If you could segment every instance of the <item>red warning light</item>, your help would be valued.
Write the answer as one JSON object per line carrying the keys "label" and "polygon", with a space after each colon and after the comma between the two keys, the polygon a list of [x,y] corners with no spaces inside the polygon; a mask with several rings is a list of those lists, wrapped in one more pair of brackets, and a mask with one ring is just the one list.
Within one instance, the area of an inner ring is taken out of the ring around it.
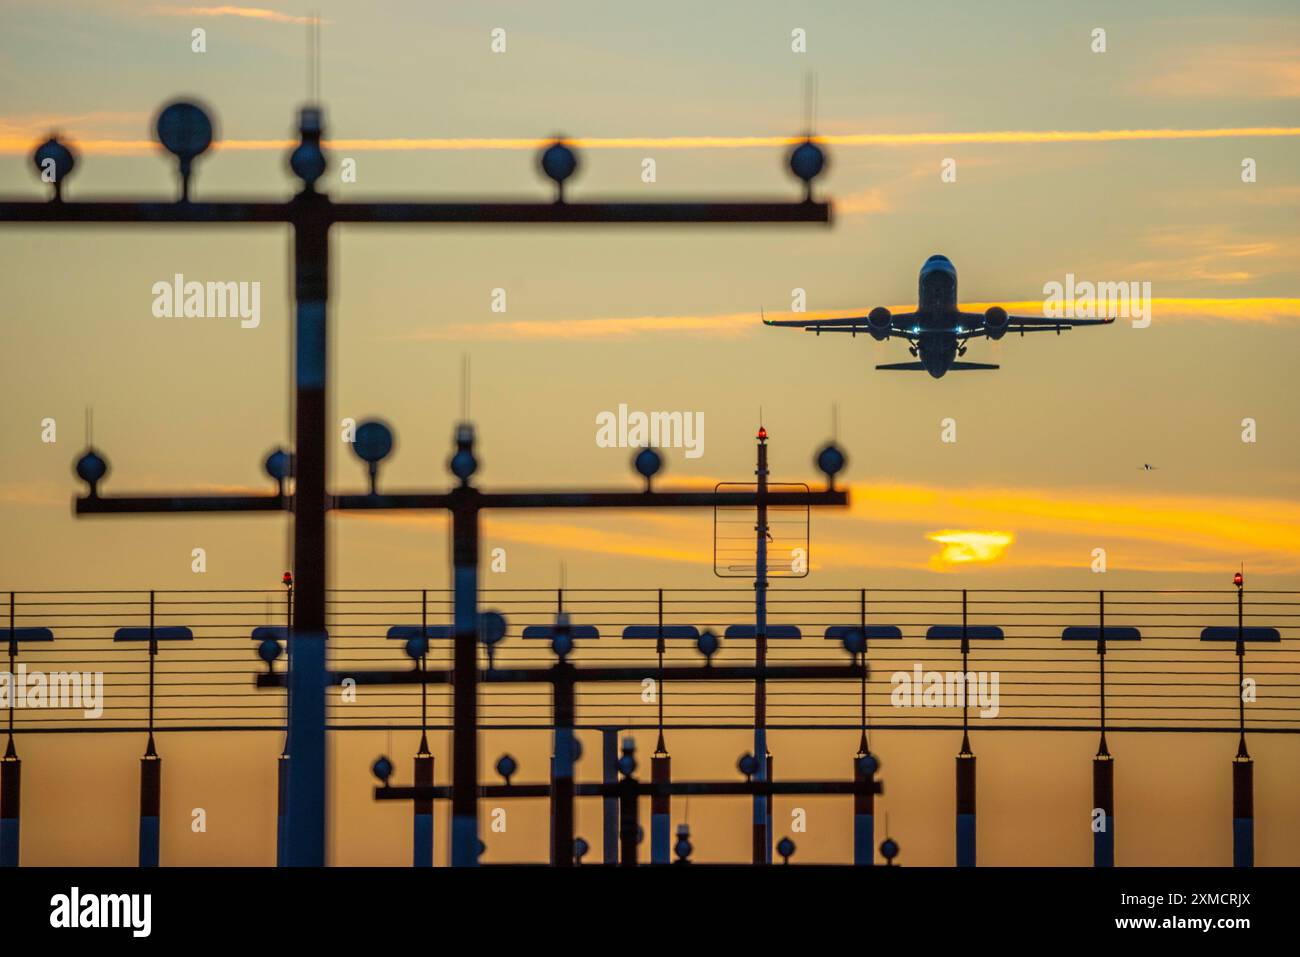
{"label": "red warning light", "polygon": [[1240,571],[1235,573],[1233,577],[1233,584],[1238,587],[1241,587],[1243,584],[1243,575]]}
{"label": "red warning light", "polygon": [[293,583],[293,577],[290,571],[286,571],[283,575],[282,580],[282,584],[286,587],[292,587]]}
{"label": "red warning light", "polygon": [[757,434],[757,438],[760,440],[767,440],[767,433],[764,427],[760,427]]}

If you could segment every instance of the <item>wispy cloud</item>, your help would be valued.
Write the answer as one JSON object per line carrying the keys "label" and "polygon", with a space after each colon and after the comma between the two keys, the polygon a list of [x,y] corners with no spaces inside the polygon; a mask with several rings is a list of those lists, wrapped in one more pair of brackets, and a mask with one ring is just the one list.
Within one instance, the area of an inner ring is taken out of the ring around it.
{"label": "wispy cloud", "polygon": [[1291,245],[1252,236],[1244,238],[1228,226],[1185,227],[1181,226],[1152,229],[1145,240],[1158,258],[1126,264],[1124,268],[1132,274],[1153,281],[1199,281],[1220,284],[1247,282],[1278,271],[1290,271],[1298,253]]}
{"label": "wispy cloud", "polygon": [[[495,339],[577,341],[617,340],[664,333],[703,338],[740,338],[758,333],[762,328],[760,311],[748,312],[666,316],[656,315],[578,319],[489,321],[477,323],[458,323],[396,337],[405,340],[436,340]],[[1227,321],[1269,324],[1300,321],[1300,298],[1263,297],[1247,298],[1152,298],[1154,321]],[[963,303],[964,310],[982,311],[996,304],[1015,314],[1042,316],[1043,300]],[[801,319],[831,319],[864,315],[872,306],[867,304],[855,310],[811,311],[792,316]],[[898,313],[914,308],[914,304],[901,304],[887,307]],[[777,318],[775,312],[766,318]]]}
{"label": "wispy cloud", "polygon": [[872,188],[860,192],[834,197],[834,211],[837,216],[853,216],[877,214],[889,211],[890,206],[881,189],[877,188]]}
{"label": "wispy cloud", "polygon": [[271,9],[228,5],[174,7],[158,5],[152,7],[151,12],[166,16],[205,17],[229,17],[258,20],[284,24],[306,25],[317,22],[317,17],[292,15]]}
{"label": "wispy cloud", "polygon": [[1133,85],[1136,92],[1159,97],[1193,98],[1197,100],[1234,98],[1285,99],[1300,97],[1300,52],[1295,47],[1266,44],[1236,44],[1180,50],[1176,58],[1157,64],[1157,73]]}
{"label": "wispy cloud", "polygon": [[[818,142],[834,147],[902,147],[947,145],[982,145],[1068,144],[1137,141],[1300,137],[1300,127],[1234,127],[1197,129],[1165,129],[935,132],[832,134],[817,137]],[[325,141],[326,148],[351,152],[383,151],[402,152],[517,150],[534,151],[549,143],[547,138],[435,137],[426,138],[370,138],[332,139]],[[784,148],[802,141],[801,137],[716,135],[706,136],[614,137],[573,138],[569,142],[582,149],[688,150]],[[151,140],[82,135],[74,141],[85,154],[118,155],[144,155],[159,148]],[[283,151],[295,145],[287,139],[224,139],[213,148],[231,151]],[[34,146],[32,140],[11,136],[0,138],[0,154],[24,154]]]}

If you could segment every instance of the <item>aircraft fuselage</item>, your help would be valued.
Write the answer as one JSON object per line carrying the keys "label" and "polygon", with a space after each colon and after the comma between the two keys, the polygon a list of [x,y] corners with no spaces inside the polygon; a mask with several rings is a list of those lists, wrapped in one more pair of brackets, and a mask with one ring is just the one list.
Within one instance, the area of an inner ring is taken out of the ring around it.
{"label": "aircraft fuselage", "polygon": [[932,377],[940,378],[947,372],[958,355],[959,345],[957,329],[961,320],[957,304],[957,275],[955,267],[944,255],[930,256],[921,269],[919,277],[917,318],[913,327],[920,333],[916,343],[917,357]]}

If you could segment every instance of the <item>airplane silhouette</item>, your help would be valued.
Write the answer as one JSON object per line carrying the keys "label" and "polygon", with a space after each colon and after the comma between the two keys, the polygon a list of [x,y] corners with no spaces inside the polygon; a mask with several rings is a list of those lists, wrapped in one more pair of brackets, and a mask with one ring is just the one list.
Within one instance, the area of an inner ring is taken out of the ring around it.
{"label": "airplane silhouette", "polygon": [[997,341],[1009,332],[1055,331],[1059,334],[1075,326],[1112,324],[1115,318],[1077,319],[1010,316],[1003,308],[995,306],[982,313],[963,312],[957,306],[957,271],[947,256],[935,254],[926,260],[919,273],[918,307],[915,311],[894,315],[884,307],[876,307],[865,317],[805,320],[763,320],[765,325],[802,328],[816,333],[829,332],[867,333],[879,342],[893,337],[908,340],[910,354],[920,361],[876,365],[877,370],[926,371],[934,378],[940,378],[949,371],[997,369],[997,364],[957,361],[965,352],[968,339],[982,337]]}

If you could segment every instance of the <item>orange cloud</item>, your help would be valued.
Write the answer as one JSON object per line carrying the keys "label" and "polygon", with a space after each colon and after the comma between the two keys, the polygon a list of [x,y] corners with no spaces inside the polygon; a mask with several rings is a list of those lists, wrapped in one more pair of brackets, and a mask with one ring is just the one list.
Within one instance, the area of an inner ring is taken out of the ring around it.
{"label": "orange cloud", "polygon": [[984,563],[996,561],[1015,540],[1015,536],[1008,532],[945,530],[929,534],[926,538],[945,546],[931,561],[932,567],[947,571],[951,566],[972,563]]}
{"label": "orange cloud", "polygon": [[[1295,137],[1300,135],[1300,127],[1229,127],[1201,129],[1170,129],[1013,131],[831,134],[817,137],[817,142],[836,147],[903,147],[945,145],[1009,145],[1141,141]],[[670,150],[784,148],[802,141],[802,137],[778,136],[716,136],[610,137],[571,138],[573,146],[585,149],[647,149]],[[546,138],[432,137],[428,138],[362,138],[326,140],[326,148],[351,152],[376,151],[537,150],[551,141]],[[107,155],[142,155],[158,150],[157,144],[148,140],[87,136],[73,141],[81,153]],[[284,151],[296,144],[288,139],[225,139],[213,145],[216,150],[245,151]],[[27,154],[34,148],[35,137],[0,136],[0,154]]]}
{"label": "orange cloud", "polygon": [[1153,546],[1169,563],[1203,554],[1260,556],[1288,569],[1300,568],[1300,504],[1288,500],[1189,495],[1149,494],[1025,488],[981,488],[951,489],[906,483],[868,483],[851,485],[850,510],[853,517],[875,523],[927,526],[943,523],[957,526],[1013,529],[1022,540],[1029,531],[1045,536],[1079,538],[1096,547],[1119,541]]}
{"label": "orange cloud", "polygon": [[[643,335],[674,333],[692,337],[739,338],[754,335],[762,329],[759,312],[666,316],[607,317],[587,319],[521,320],[455,324],[398,337],[413,340],[509,339],[589,341],[632,338]],[[1152,315],[1155,321],[1217,320],[1271,324],[1300,321],[1300,298],[1263,297],[1247,298],[1188,298],[1152,297]],[[1043,300],[963,303],[963,310],[982,311],[997,304],[1016,314],[1042,316]],[[869,306],[851,310],[810,311],[794,316],[801,319],[830,319],[865,315]],[[895,312],[909,311],[915,305],[903,304],[888,307]]]}
{"label": "orange cloud", "polygon": [[1300,54],[1292,47],[1240,45],[1216,46],[1180,52],[1176,61],[1164,66],[1162,72],[1137,84],[1139,92],[1157,96],[1194,98],[1198,100],[1234,98],[1283,99],[1300,97]]}
{"label": "orange cloud", "polygon": [[868,215],[888,212],[889,206],[881,189],[873,188],[858,192],[834,198],[834,209],[836,214],[842,216]]}
{"label": "orange cloud", "polygon": [[226,5],[219,6],[201,6],[179,7],[155,6],[151,12],[161,15],[170,16],[225,17],[261,20],[269,22],[288,24],[307,25],[322,21],[312,16],[296,16],[269,9]]}
{"label": "orange cloud", "polygon": [[[819,512],[811,553],[813,569],[944,570],[981,564],[1020,568],[1086,568],[1093,548],[1106,547],[1111,569],[1195,573],[1216,571],[1243,558],[1260,573],[1300,573],[1300,503],[1277,499],[1109,492],[1023,487],[950,489],[916,483],[870,482],[850,485],[850,509]],[[662,560],[705,567],[712,566],[711,527],[707,509],[692,513],[622,513],[616,524],[607,518],[490,515],[484,526],[494,539],[536,545],[552,550]],[[348,513],[392,524],[432,524],[443,520],[426,514],[394,512]],[[683,484],[712,488],[714,479],[700,478]],[[945,546],[936,556],[926,541]]]}

